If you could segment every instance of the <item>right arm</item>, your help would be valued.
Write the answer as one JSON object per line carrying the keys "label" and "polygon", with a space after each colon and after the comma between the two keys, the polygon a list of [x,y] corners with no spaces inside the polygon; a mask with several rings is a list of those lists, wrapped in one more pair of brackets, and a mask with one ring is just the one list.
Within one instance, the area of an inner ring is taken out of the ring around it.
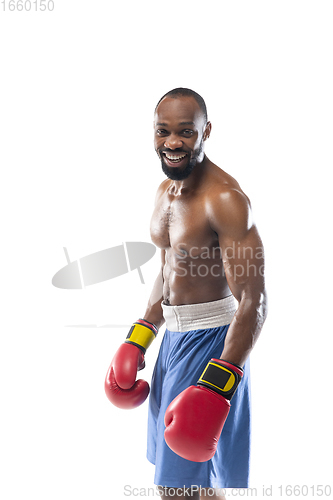
{"label": "right arm", "polygon": [[161,305],[163,298],[163,271],[165,263],[165,250],[161,250],[161,269],[159,275],[158,275],[153,287],[144,316],[142,317],[146,320],[156,325],[158,329],[163,325],[165,321],[163,315],[163,311]]}
{"label": "right arm", "polygon": [[137,371],[142,369],[145,365],[144,357],[146,350],[154,339],[157,333],[156,328],[146,322],[153,323],[158,329],[163,325],[164,321],[161,304],[163,297],[163,271],[165,260],[165,251],[162,249],[162,263],[161,270],[155,282],[147,307],[144,317],[133,324],[125,341],[119,348],[114,356],[106,376],[105,383],[105,391],[107,396],[111,403],[120,408],[127,409],[135,408],[143,403],[149,394],[149,386],[147,382],[141,379],[136,381]]}

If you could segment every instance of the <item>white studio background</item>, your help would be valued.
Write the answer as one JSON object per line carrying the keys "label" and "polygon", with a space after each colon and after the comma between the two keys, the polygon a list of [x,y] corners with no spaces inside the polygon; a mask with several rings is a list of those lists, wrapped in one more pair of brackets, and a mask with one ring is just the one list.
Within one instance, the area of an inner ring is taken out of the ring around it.
{"label": "white studio background", "polygon": [[[328,1],[292,1],[125,2],[54,0],[53,11],[28,10],[10,10],[8,1],[0,2],[0,77],[1,251],[2,326],[1,341],[1,497],[7,500],[28,498],[73,500],[125,498],[125,485],[145,489],[153,486],[153,467],[145,458],[147,403],[135,411],[121,411],[111,406],[104,394],[104,377],[115,350],[125,338],[129,324],[143,314],[159,265],[159,253],[141,269],[146,283],[142,285],[136,271],[83,290],[58,290],[50,284],[53,276],[66,262],[63,246],[67,248],[71,260],[129,241],[150,241],[149,224],[156,188],[164,178],[153,147],[152,121],[155,104],[164,93],[178,85],[193,88],[205,98],[213,130],[205,149],[209,158],[235,177],[252,200],[254,214],[266,248],[270,315],[252,356],[253,432],[252,486],[257,488],[257,499],[263,495],[263,488],[273,487],[273,498],[280,498],[279,485],[332,485],[330,454],[332,443],[329,369],[332,349],[330,312],[331,272],[331,239],[332,99],[332,3]],[[146,355],[147,367],[141,376],[150,379],[162,334]]]}

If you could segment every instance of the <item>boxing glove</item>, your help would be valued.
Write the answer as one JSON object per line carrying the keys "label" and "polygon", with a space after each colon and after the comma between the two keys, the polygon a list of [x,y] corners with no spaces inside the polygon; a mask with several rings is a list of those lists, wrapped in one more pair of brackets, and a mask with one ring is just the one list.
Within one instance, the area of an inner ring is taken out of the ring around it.
{"label": "boxing glove", "polygon": [[144,357],[146,350],[150,345],[156,336],[158,331],[155,325],[143,319],[139,319],[131,327],[125,341],[119,348],[114,356],[106,376],[105,383],[105,391],[109,401],[119,408],[126,409],[131,409],[143,404],[149,393],[149,384],[145,381],[141,379],[136,381],[137,372],[145,367],[145,361]]}
{"label": "boxing glove", "polygon": [[211,459],[216,452],[217,444],[230,409],[230,401],[243,375],[243,370],[239,366],[220,359],[211,359],[207,365],[196,386],[190,386],[181,393],[171,402],[166,411],[164,421],[166,428],[164,434],[167,445],[177,454],[183,458],[196,462],[204,462]]}

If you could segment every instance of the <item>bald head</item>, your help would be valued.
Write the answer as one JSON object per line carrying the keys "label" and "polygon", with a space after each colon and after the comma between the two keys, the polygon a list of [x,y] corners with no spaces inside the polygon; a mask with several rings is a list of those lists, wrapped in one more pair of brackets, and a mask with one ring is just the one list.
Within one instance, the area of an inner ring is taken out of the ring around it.
{"label": "bald head", "polygon": [[204,100],[199,94],[192,90],[187,88],[180,87],[172,90],[163,95],[156,105],[155,111],[156,113],[157,108],[163,99],[167,98],[165,97],[176,99],[182,97],[190,97],[194,98],[197,103],[198,104],[204,118],[205,123],[207,123],[208,119],[207,110],[206,105]]}

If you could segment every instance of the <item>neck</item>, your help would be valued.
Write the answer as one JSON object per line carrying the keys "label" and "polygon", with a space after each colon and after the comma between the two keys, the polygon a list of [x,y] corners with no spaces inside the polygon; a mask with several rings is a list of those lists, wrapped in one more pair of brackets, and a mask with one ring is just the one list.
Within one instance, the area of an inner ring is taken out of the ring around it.
{"label": "neck", "polygon": [[206,166],[209,160],[204,153],[202,160],[197,162],[193,170],[189,176],[185,179],[181,180],[173,180],[171,184],[172,189],[176,194],[180,194],[185,191],[195,190],[193,189],[199,184],[202,177],[205,171]]}

